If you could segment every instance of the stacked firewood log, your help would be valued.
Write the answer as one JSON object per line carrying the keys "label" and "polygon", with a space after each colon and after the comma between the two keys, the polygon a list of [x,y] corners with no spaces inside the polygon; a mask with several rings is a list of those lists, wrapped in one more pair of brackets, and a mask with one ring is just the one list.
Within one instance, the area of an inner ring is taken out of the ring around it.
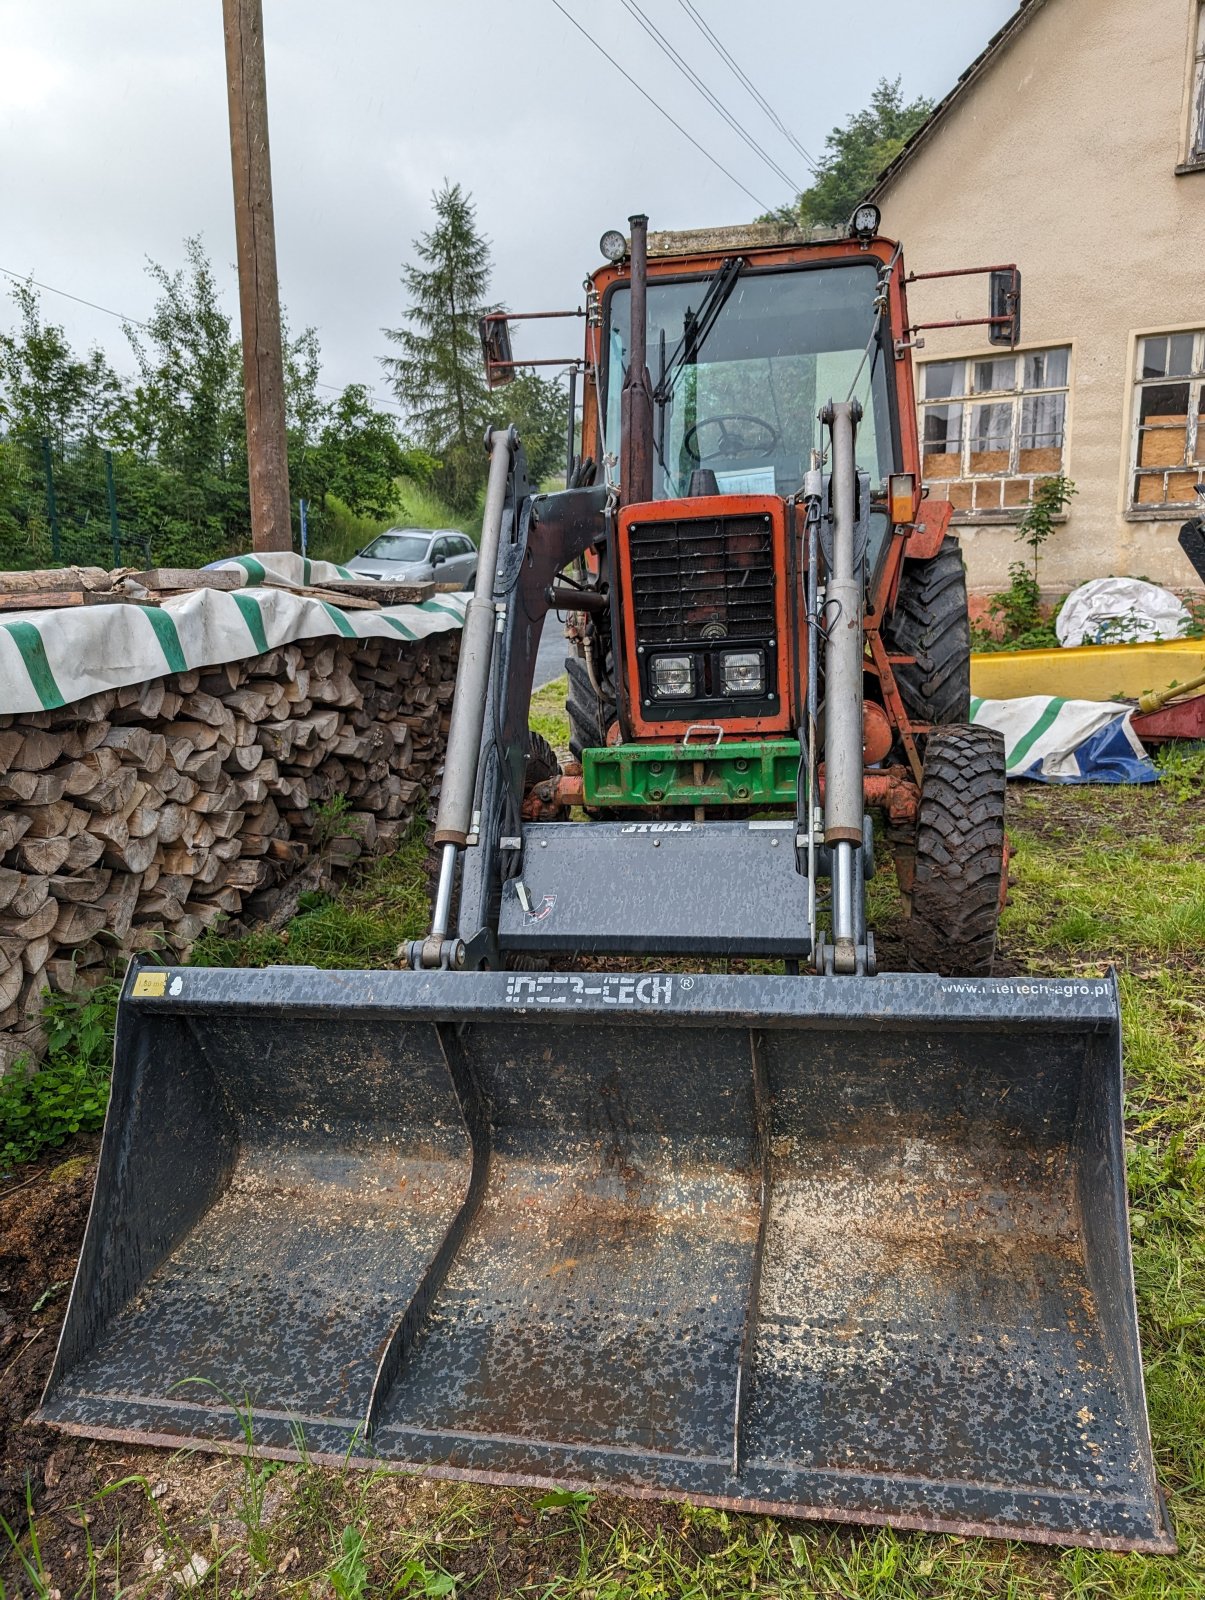
{"label": "stacked firewood log", "polygon": [[299,882],[315,882],[392,847],[437,786],[454,684],[458,633],[443,633],[412,643],[321,638],[287,644],[258,657],[100,692],[59,710],[0,716],[0,1070],[44,1048],[41,1014],[46,990],[69,992],[101,980],[134,951],[155,951],[168,961],[185,959],[197,938],[221,919],[278,920],[296,903]]}

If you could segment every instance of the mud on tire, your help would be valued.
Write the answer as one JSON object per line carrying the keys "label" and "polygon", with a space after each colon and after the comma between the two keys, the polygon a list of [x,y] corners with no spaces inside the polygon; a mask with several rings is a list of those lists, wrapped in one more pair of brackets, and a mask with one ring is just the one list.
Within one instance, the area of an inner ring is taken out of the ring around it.
{"label": "mud on tire", "polygon": [[958,539],[947,536],[936,555],[924,561],[905,561],[895,606],[882,631],[890,653],[916,657],[914,664],[894,667],[896,682],[910,719],[938,725],[965,724],[969,716],[970,684],[970,640],[965,571]]}
{"label": "mud on tire", "polygon": [[987,976],[991,971],[997,936],[1005,844],[1005,761],[1003,736],[996,730],[971,726],[935,728],[927,740],[916,843],[915,873],[906,935],[910,968],[947,975]]}

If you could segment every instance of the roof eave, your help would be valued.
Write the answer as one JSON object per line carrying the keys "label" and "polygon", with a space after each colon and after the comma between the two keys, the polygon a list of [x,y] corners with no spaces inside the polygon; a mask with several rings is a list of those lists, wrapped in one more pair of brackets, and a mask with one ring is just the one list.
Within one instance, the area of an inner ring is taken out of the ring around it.
{"label": "roof eave", "polygon": [[865,197],[866,201],[879,202],[886,191],[927,142],[956,103],[963,99],[1045,4],[1048,0],[1019,0],[1018,9],[991,39],[980,54],[959,78],[956,84],[909,139],[901,151],[879,176],[874,186]]}

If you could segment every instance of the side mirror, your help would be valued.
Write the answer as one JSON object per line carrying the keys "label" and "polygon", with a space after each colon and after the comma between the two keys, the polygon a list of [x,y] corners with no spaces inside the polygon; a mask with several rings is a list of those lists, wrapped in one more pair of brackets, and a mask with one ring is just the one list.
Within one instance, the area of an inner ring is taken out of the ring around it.
{"label": "side mirror", "polygon": [[447,558],[443,553],[432,556],[432,566],[435,567],[445,563]]}
{"label": "side mirror", "polygon": [[479,328],[488,388],[492,390],[513,382],[515,371],[508,322],[504,314],[492,313],[480,319]]}
{"label": "side mirror", "polygon": [[993,320],[989,325],[989,342],[994,345],[1015,347],[1021,336],[1021,274],[1018,268],[1011,267],[990,272],[989,315]]}

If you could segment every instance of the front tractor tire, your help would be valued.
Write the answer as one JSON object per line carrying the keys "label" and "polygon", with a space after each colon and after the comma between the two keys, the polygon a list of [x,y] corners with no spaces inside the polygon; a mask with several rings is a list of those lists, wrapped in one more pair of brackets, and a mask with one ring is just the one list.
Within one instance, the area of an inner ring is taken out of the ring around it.
{"label": "front tractor tire", "polygon": [[974,726],[936,728],[927,739],[918,821],[910,913],[906,934],[908,961],[913,970],[952,976],[989,976],[996,947],[1005,865],[1005,756],[1003,736],[996,730]]}
{"label": "front tractor tire", "polygon": [[893,671],[907,714],[916,722],[938,725],[966,724],[970,713],[970,637],[965,570],[958,539],[946,536],[936,556],[924,560],[904,562],[895,608],[884,624],[883,637],[891,654],[915,657],[914,664],[896,666]]}

